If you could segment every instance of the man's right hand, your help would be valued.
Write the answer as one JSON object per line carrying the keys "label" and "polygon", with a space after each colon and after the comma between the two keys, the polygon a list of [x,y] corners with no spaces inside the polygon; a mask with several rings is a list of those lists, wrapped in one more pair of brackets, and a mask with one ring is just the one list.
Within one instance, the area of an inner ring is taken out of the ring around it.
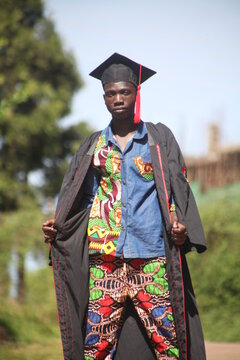
{"label": "man's right hand", "polygon": [[44,239],[45,243],[49,243],[54,242],[57,231],[54,227],[55,220],[53,219],[49,219],[51,220],[46,220],[42,225],[42,230],[44,234]]}

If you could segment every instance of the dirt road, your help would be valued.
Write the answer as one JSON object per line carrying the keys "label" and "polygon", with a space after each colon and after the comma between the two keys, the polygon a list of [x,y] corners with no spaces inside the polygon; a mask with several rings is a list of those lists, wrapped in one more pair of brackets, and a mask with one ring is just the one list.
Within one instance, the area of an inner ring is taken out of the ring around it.
{"label": "dirt road", "polygon": [[211,342],[211,343],[206,342],[206,346],[207,360],[239,360],[240,358],[240,344],[226,343],[215,343]]}

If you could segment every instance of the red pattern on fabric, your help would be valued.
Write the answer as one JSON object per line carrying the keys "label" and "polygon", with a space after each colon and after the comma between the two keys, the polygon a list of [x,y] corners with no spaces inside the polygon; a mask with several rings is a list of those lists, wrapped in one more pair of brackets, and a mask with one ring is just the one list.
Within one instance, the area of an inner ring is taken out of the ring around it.
{"label": "red pattern on fabric", "polygon": [[146,294],[142,291],[140,291],[137,296],[137,300],[138,298],[141,302],[150,301],[151,299],[151,295],[147,294]]}
{"label": "red pattern on fabric", "polygon": [[105,299],[99,301],[99,304],[102,306],[109,306],[113,304],[113,301],[111,297],[110,296],[106,296],[108,297],[105,297]]}
{"label": "red pattern on fabric", "polygon": [[106,317],[110,316],[110,315],[113,311],[111,307],[102,307],[101,309],[100,307],[98,311],[100,311],[98,312],[104,315],[104,317]]}
{"label": "red pattern on fabric", "polygon": [[136,269],[140,267],[140,265],[144,264],[145,262],[145,260],[144,259],[136,258],[138,259],[134,259],[130,261],[131,266],[132,266]]}
{"label": "red pattern on fabric", "polygon": [[151,296],[152,295],[146,294],[142,291],[140,291],[137,296],[136,296],[139,301],[139,305],[142,309],[147,310],[152,308],[153,306],[153,304],[151,302]]}
{"label": "red pattern on fabric", "polygon": [[95,359],[99,359],[100,360],[105,359],[108,354],[107,351],[100,352],[100,351],[96,353],[95,356],[96,356]]}
{"label": "red pattern on fabric", "polygon": [[167,346],[164,342],[162,342],[160,343],[156,346],[157,349],[160,353],[164,351],[165,348],[166,350]]}
{"label": "red pattern on fabric", "polygon": [[102,255],[101,257],[102,261],[107,262],[111,262],[116,258],[114,256],[110,255]]}
{"label": "red pattern on fabric", "polygon": [[[90,272],[91,282],[91,294],[94,294],[93,298],[89,301],[87,327],[84,354],[95,359],[102,359],[103,354],[110,359],[117,345],[118,338],[118,334],[121,328],[123,319],[122,313],[126,304],[126,299],[129,296],[143,324],[152,343],[156,356],[157,360],[169,360],[173,358],[178,359],[178,353],[174,320],[169,318],[169,314],[172,314],[171,309],[170,296],[167,286],[167,278],[166,271],[159,273],[160,269],[166,268],[166,260],[163,256],[155,259],[122,259],[111,256],[103,255],[90,257],[90,269],[96,269]],[[165,284],[161,294],[156,294],[154,289],[160,289],[159,284],[159,275]],[[109,263],[110,259],[116,267],[110,274],[105,265]],[[170,354],[171,348],[175,351]]]}
{"label": "red pattern on fabric", "polygon": [[115,268],[116,270],[116,266],[114,264],[110,263],[106,263],[102,264],[102,267],[106,269],[108,272],[109,273],[111,273]]}
{"label": "red pattern on fabric", "polygon": [[156,334],[158,333],[153,333],[152,338],[153,341],[158,344],[164,342],[164,340],[165,340],[163,336]]}
{"label": "red pattern on fabric", "polygon": [[99,344],[97,345],[99,346],[97,346],[100,351],[102,351],[106,349],[108,345],[108,342],[104,340]]}

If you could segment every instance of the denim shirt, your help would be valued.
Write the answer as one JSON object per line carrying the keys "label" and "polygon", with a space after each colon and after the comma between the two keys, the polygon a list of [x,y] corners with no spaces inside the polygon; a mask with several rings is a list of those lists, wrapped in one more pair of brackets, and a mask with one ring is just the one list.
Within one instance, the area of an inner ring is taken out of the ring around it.
{"label": "denim shirt", "polygon": [[[114,255],[118,257],[122,255],[126,258],[151,258],[165,255],[164,243],[162,229],[162,218],[151,162],[151,156],[148,141],[148,137],[145,124],[141,121],[138,125],[136,132],[122,151],[113,134],[110,123],[108,127],[102,131],[101,136],[105,141],[103,145],[103,150],[114,149],[117,154],[119,161],[119,183],[117,186],[120,193],[120,219],[119,228],[115,228],[117,236],[114,239]],[[92,202],[96,202],[96,198],[103,181],[103,177],[98,171],[95,166],[91,166],[84,182],[84,192],[86,195],[80,207],[91,207],[90,217],[93,210]],[[103,253],[109,253],[104,251]]]}

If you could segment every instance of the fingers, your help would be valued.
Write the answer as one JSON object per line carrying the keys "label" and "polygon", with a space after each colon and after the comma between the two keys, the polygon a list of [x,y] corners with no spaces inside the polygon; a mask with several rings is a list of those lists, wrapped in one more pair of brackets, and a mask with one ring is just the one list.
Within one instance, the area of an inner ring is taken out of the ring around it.
{"label": "fingers", "polygon": [[44,234],[52,236],[56,235],[57,231],[54,227],[42,226],[42,230]]}
{"label": "fingers", "polygon": [[44,242],[47,243],[51,243],[55,240],[55,236],[53,237],[45,235],[44,236]]}
{"label": "fingers", "polygon": [[174,219],[173,227],[174,231],[176,229],[178,229],[178,220],[176,219]]}
{"label": "fingers", "polygon": [[173,236],[173,238],[174,242],[178,245],[183,245],[185,242],[187,237],[188,236],[184,234],[183,236],[178,236],[180,235],[176,236]]}
{"label": "fingers", "polygon": [[50,243],[54,241],[55,239],[56,233],[44,233],[44,242],[46,243]]}
{"label": "fingers", "polygon": [[178,220],[176,212],[170,212],[170,221],[173,226],[175,222],[178,222]]}
{"label": "fingers", "polygon": [[50,220],[46,220],[42,225],[42,230],[44,234],[44,242],[46,243],[50,243],[54,241],[55,239],[56,233],[57,235],[57,231],[54,227],[54,224],[55,220],[53,219],[48,219]]}
{"label": "fingers", "polygon": [[179,221],[174,221],[171,234],[174,241],[177,245],[183,245],[187,238],[187,230],[185,226],[179,223],[177,222]]}
{"label": "fingers", "polygon": [[42,226],[45,227],[50,227],[54,225],[55,221],[55,219],[49,219],[45,221]]}

